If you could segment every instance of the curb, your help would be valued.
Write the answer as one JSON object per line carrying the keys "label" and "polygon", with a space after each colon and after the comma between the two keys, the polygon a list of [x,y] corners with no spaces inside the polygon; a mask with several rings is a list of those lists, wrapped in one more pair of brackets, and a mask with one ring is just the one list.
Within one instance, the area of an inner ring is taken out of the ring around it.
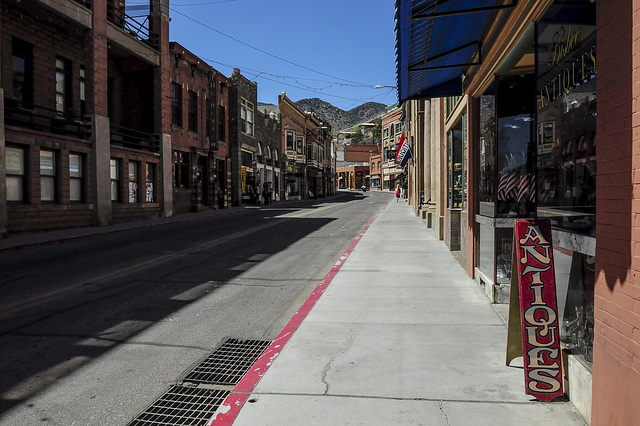
{"label": "curb", "polygon": [[233,424],[253,390],[293,335],[298,329],[311,310],[340,270],[346,260],[373,223],[391,203],[391,199],[363,228],[327,274],[320,282],[309,297],[251,368],[234,388],[216,411],[207,426],[229,426]]}

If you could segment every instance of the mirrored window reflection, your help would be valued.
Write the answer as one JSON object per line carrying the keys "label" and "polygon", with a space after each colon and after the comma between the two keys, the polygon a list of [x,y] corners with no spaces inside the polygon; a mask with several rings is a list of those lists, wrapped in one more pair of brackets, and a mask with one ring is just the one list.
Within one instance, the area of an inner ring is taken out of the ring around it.
{"label": "mirrored window reflection", "polygon": [[478,186],[479,210],[479,214],[494,217],[494,207],[495,198],[494,191],[496,146],[495,123],[496,119],[495,112],[495,94],[491,88],[480,97],[480,126],[479,157]]}
{"label": "mirrored window reflection", "polygon": [[463,205],[464,192],[463,171],[463,144],[462,125],[460,120],[448,134],[448,160],[447,165],[448,171],[447,175],[448,187],[448,194],[447,207],[454,209],[461,209]]}
{"label": "mirrored window reflection", "polygon": [[[537,62],[536,66],[537,88],[537,144],[538,216],[550,219],[553,227],[595,237],[596,177],[597,173],[596,148],[596,54],[595,7],[580,7],[556,4],[537,25]],[[559,49],[559,40],[571,40],[563,49]]]}
{"label": "mirrored window reflection", "polygon": [[497,217],[533,217],[535,213],[536,189],[535,160],[535,141],[533,133],[535,113],[534,82],[533,74],[524,76],[514,76],[500,79],[498,83],[497,124],[497,169],[498,173],[496,194],[497,204]]}

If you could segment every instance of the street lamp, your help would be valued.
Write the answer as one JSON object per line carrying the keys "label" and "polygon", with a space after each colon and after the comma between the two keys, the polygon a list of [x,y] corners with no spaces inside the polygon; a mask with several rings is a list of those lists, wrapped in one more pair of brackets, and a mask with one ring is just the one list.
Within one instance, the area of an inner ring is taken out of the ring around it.
{"label": "street lamp", "polygon": [[383,85],[376,85],[372,88],[376,89],[380,89],[387,88],[397,89],[397,86]]}

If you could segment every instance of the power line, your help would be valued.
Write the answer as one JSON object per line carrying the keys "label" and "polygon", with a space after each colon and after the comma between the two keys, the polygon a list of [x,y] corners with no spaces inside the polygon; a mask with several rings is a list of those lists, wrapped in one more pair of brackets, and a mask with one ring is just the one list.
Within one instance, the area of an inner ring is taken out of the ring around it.
{"label": "power line", "polygon": [[[378,97],[385,98],[392,90],[372,97],[364,98],[351,98],[328,93],[321,91],[327,88],[319,89],[303,85],[295,80],[299,85],[299,86],[265,77],[262,75],[268,75],[277,78],[295,78],[293,77],[275,75],[267,72],[246,68],[239,67],[215,61],[208,58],[199,56],[202,59],[210,63],[218,64],[230,68],[239,68],[245,71],[249,71],[249,75],[253,75],[253,78],[258,78],[298,89],[346,100],[354,101],[354,106],[356,102],[371,101]],[[333,83],[332,85],[337,84],[349,86],[353,86],[354,85],[349,85],[341,83]],[[353,87],[372,87],[370,86],[355,86]],[[323,81],[321,80],[313,80],[316,81]]]}
{"label": "power line", "polygon": [[305,66],[298,64],[254,46],[240,40],[222,32],[189,16],[170,7],[169,9],[177,14],[217,33],[221,35],[245,46],[282,61],[306,70],[335,79],[351,83],[373,88],[374,86],[345,79],[321,72]]}

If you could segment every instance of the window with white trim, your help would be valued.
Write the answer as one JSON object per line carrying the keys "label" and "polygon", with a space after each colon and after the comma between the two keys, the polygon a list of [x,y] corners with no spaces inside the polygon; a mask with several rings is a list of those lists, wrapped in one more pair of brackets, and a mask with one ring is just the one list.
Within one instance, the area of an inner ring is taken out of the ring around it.
{"label": "window with white trim", "polygon": [[241,97],[241,131],[249,135],[254,135],[254,104],[245,99]]}
{"label": "window with white trim", "polygon": [[128,163],[128,179],[129,199],[129,203],[137,203],[139,200],[139,195],[138,172],[138,168],[139,162],[131,160]]}
{"label": "window with white trim", "polygon": [[110,160],[110,177],[111,189],[110,193],[112,202],[120,202],[120,190],[119,192],[120,184],[120,164],[118,159],[112,158]]}
{"label": "window with white trim", "polygon": [[46,150],[40,150],[40,170],[41,202],[56,202],[56,179],[57,175],[56,160],[56,154],[54,151]]}
{"label": "window with white trim", "polygon": [[26,157],[26,149],[8,146],[5,149],[6,190],[6,200],[9,202],[16,202],[20,203],[25,201],[26,175],[25,171],[26,167],[25,159]]}
{"label": "window with white trim", "polygon": [[294,132],[292,131],[286,131],[286,149],[289,150],[294,150]]}
{"label": "window with white trim", "polygon": [[145,201],[149,203],[155,202],[155,192],[156,170],[156,163],[146,163],[145,171],[146,177]]}
{"label": "window with white trim", "polygon": [[75,153],[69,153],[69,174],[70,196],[70,202],[82,203],[83,199],[83,189],[84,185],[83,176],[83,154]]}

